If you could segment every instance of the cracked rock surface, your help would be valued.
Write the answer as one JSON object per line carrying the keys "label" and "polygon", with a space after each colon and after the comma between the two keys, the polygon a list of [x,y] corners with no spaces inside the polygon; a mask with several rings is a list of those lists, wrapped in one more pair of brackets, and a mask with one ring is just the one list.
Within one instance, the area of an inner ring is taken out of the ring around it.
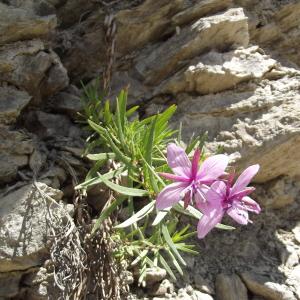
{"label": "cracked rock surface", "polygon": [[[195,241],[199,248],[200,256],[186,256],[187,266],[182,279],[172,283],[162,270],[149,269],[149,282],[145,288],[134,289],[134,278],[129,276],[132,292],[128,299],[240,300],[285,299],[300,299],[300,214],[299,182],[300,174],[300,28],[300,3],[296,0],[203,0],[195,1],[173,0],[94,1],[74,0],[8,0],[0,2],[0,299],[59,299],[48,266],[50,237],[45,216],[49,204],[44,198],[53,198],[66,209],[56,211],[62,220],[65,212],[73,214],[74,174],[81,180],[87,172],[88,167],[82,159],[86,134],[78,123],[78,114],[82,109],[82,87],[80,82],[89,83],[102,76],[106,63],[107,46],[105,17],[113,12],[116,24],[114,44],[115,53],[111,86],[112,99],[125,86],[130,84],[129,95],[130,105],[141,104],[141,117],[164,109],[174,102],[178,107],[172,126],[183,123],[183,139],[188,140],[191,135],[208,132],[207,152],[213,152],[220,147],[230,156],[230,164],[239,172],[248,165],[258,163],[262,166],[255,180],[255,198],[263,208],[261,215],[252,217],[254,223],[246,227],[239,227],[232,232],[214,230],[205,241]],[[102,206],[104,192],[96,189],[89,194],[91,206],[96,216]]]}

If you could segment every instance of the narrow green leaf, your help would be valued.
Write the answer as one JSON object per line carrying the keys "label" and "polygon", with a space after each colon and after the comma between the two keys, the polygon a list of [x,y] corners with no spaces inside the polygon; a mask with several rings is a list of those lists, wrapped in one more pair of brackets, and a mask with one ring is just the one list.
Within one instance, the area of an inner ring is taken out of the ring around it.
{"label": "narrow green leaf", "polygon": [[160,211],[159,210],[152,224],[152,226],[155,226],[159,224],[165,217],[169,212],[171,208],[171,207],[164,210]]}
{"label": "narrow green leaf", "polygon": [[127,96],[128,94],[127,89],[123,89],[120,93],[118,97],[119,107],[120,117],[122,129],[124,130],[124,128],[126,120],[126,112],[127,100]]}
{"label": "narrow green leaf", "polygon": [[130,188],[116,184],[108,180],[102,175],[99,172],[98,174],[99,178],[101,179],[103,183],[111,189],[121,194],[129,196],[133,196],[138,197],[147,196],[148,194],[148,192],[142,189]]}
{"label": "narrow green leaf", "polygon": [[153,146],[155,135],[155,128],[157,120],[157,117],[152,120],[149,130],[149,134],[146,134],[147,139],[145,145],[145,159],[147,163],[146,168],[144,168],[146,175],[145,173],[145,177],[149,176],[150,183],[155,193],[158,193],[159,191],[156,181],[154,178],[153,172],[151,172],[147,166],[149,165],[151,169],[152,165],[152,162]]}
{"label": "narrow green leaf", "polygon": [[115,159],[116,156],[115,153],[100,153],[96,154],[89,154],[85,156],[90,160],[96,161],[100,160],[104,160],[105,161],[109,159]]}
{"label": "narrow green leaf", "polygon": [[120,141],[124,148],[126,146],[124,134],[124,116],[121,111],[120,105],[122,105],[123,104],[119,103],[123,101],[123,94],[121,91],[120,96],[122,93],[122,97],[119,96],[117,99],[116,104],[116,113],[115,113],[117,129],[118,133],[118,138],[119,136]]}
{"label": "narrow green leaf", "polygon": [[162,233],[165,240],[168,245],[174,254],[183,265],[186,266],[186,264],[182,257],[180,255],[176,248],[175,244],[173,242],[168,230],[167,226],[163,224],[162,227]]}
{"label": "narrow green leaf", "polygon": [[181,251],[188,253],[195,254],[193,255],[198,255],[199,253],[199,252],[190,248],[189,249],[190,245],[185,245],[185,243],[176,243],[176,248],[180,250]]}
{"label": "narrow green leaf", "polygon": [[190,154],[191,151],[198,145],[199,141],[199,137],[194,138],[193,136],[192,136],[189,143],[186,148],[185,152],[188,154],[186,155]]}
{"label": "narrow green leaf", "polygon": [[188,225],[186,225],[183,229],[178,232],[179,237],[180,236],[186,233],[190,227],[189,223]]}
{"label": "narrow green leaf", "polygon": [[144,261],[142,267],[140,270],[140,275],[138,281],[138,285],[142,285],[140,284],[144,285],[145,284],[144,281],[146,275],[146,271],[147,267],[145,263],[144,265]]}
{"label": "narrow green leaf", "polygon": [[174,281],[176,281],[176,278],[174,274],[169,266],[165,260],[162,255],[159,255],[158,257],[159,261],[163,267]]}
{"label": "narrow green leaf", "polygon": [[158,135],[166,128],[167,123],[173,115],[175,112],[177,108],[176,105],[171,105],[171,106],[167,108],[164,112],[158,115],[157,126],[156,125],[156,130],[155,134]]}
{"label": "narrow green leaf", "polygon": [[166,186],[166,184],[164,182],[157,173],[158,172],[155,172],[154,168],[149,165],[142,155],[141,156],[141,157],[144,163],[145,163],[149,170],[153,175],[162,185],[162,186]]}
{"label": "narrow green leaf", "polygon": [[126,197],[122,196],[120,196],[109,205],[111,206],[109,206],[102,211],[93,228],[91,234],[93,235],[99,228],[102,222],[112,214],[117,208],[120,205],[126,200]]}
{"label": "narrow green leaf", "polygon": [[186,209],[184,209],[184,205],[183,201],[181,201],[172,207],[179,212],[186,215],[191,216],[197,219],[198,220],[202,217],[202,213],[200,211],[189,205]]}
{"label": "narrow green leaf", "polygon": [[110,111],[110,103],[108,99],[105,103],[104,108],[104,120],[105,124],[110,124],[112,119],[112,115]]}
{"label": "narrow green leaf", "polygon": [[155,201],[153,200],[139,211],[132,216],[128,219],[122,223],[114,227],[117,228],[125,228],[137,222],[142,219],[147,215],[153,211],[155,203]]}
{"label": "narrow green leaf", "polygon": [[103,160],[98,160],[93,166],[87,174],[85,180],[86,181],[92,179],[99,170],[103,165],[105,162],[105,160],[101,159]]}
{"label": "narrow green leaf", "polygon": [[91,120],[88,120],[89,125],[97,132],[101,135],[100,136],[104,135],[106,133],[106,129],[103,127],[97,124]]}
{"label": "narrow green leaf", "polygon": [[140,260],[147,256],[147,255],[149,251],[150,250],[147,249],[143,250],[131,264],[133,266],[137,264]]}
{"label": "narrow green leaf", "polygon": [[115,144],[109,135],[108,131],[106,134],[106,137],[110,146],[112,150],[121,161],[128,166],[130,166],[130,158],[124,154],[122,152]]}
{"label": "narrow green leaf", "polygon": [[176,259],[174,255],[173,256],[172,252],[168,251],[167,252],[170,257],[173,264],[181,276],[183,276],[183,271]]}
{"label": "narrow green leaf", "polygon": [[134,113],[135,112],[138,110],[139,106],[133,106],[133,107],[129,109],[126,111],[126,115],[128,118],[132,116]]}
{"label": "narrow green leaf", "polygon": [[142,127],[152,122],[152,121],[155,117],[156,116],[151,116],[149,117],[148,117],[144,119],[139,122],[138,122],[137,126],[138,124],[138,127]]}
{"label": "narrow green leaf", "polygon": [[216,228],[224,230],[235,230],[235,227],[219,223],[214,227]]}
{"label": "narrow green leaf", "polygon": [[145,159],[148,163],[151,167],[152,165],[152,159],[153,145],[155,134],[155,128],[157,120],[157,116],[156,116],[151,123],[149,130],[149,135],[146,135],[145,153]]}
{"label": "narrow green leaf", "polygon": [[116,170],[111,171],[103,175],[102,175],[101,179],[98,175],[98,177],[87,180],[84,182],[76,186],[75,185],[75,190],[84,189],[88,188],[90,186],[101,183],[102,181],[102,177],[104,177],[108,180],[118,176],[123,172],[124,172],[125,168],[124,166]]}
{"label": "narrow green leaf", "polygon": [[194,232],[190,232],[186,234],[173,237],[172,238],[173,242],[175,243],[183,241],[189,238],[197,235],[197,231],[192,231]]}
{"label": "narrow green leaf", "polygon": [[155,267],[155,265],[153,261],[147,257],[144,258],[146,259],[144,259],[147,264],[151,267]]}

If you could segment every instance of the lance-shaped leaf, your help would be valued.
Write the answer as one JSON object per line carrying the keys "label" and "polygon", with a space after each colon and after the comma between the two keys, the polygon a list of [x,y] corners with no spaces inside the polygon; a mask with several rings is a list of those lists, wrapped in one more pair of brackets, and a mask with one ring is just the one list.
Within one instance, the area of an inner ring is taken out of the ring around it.
{"label": "lance-shaped leaf", "polygon": [[103,181],[102,178],[104,177],[108,180],[118,176],[125,170],[125,167],[120,167],[119,169],[111,171],[103,175],[101,175],[101,179],[99,176],[94,178],[89,179],[84,182],[80,184],[75,187],[75,190],[81,189],[85,189],[89,187],[90,186],[101,183]]}
{"label": "lance-shaped leaf", "polygon": [[162,255],[160,255],[158,256],[159,260],[159,261],[164,268],[170,276],[172,279],[176,281],[176,278],[173,272],[166,261],[165,260]]}
{"label": "lance-shaped leaf", "polygon": [[132,216],[128,219],[122,223],[114,227],[117,228],[125,228],[137,222],[142,219],[147,215],[153,211],[155,205],[155,201],[153,200],[139,211]]}
{"label": "lance-shaped leaf", "polygon": [[124,195],[136,197],[140,197],[147,196],[148,194],[148,192],[142,189],[130,188],[116,184],[108,180],[103,176],[99,173],[98,174],[99,178],[101,179],[103,183],[111,189],[119,193]]}
{"label": "lance-shaped leaf", "polygon": [[93,235],[100,226],[103,221],[110,216],[117,207],[123,203],[126,198],[125,196],[120,196],[122,197],[119,197],[115,200],[106,208],[102,211],[99,217],[96,221],[91,233]]}
{"label": "lance-shaped leaf", "polygon": [[175,267],[181,276],[183,276],[183,271],[176,259],[174,255],[173,256],[172,252],[168,252],[168,256],[169,255],[172,262]]}
{"label": "lance-shaped leaf", "polygon": [[162,225],[162,233],[164,238],[166,242],[170,248],[170,249],[181,263],[185,266],[187,265],[179,253],[174,243],[173,242],[168,230],[167,226],[166,225]]}
{"label": "lance-shaped leaf", "polygon": [[152,226],[156,226],[157,225],[162,221],[169,212],[171,209],[171,207],[167,208],[163,210],[159,211],[158,212],[152,224]]}
{"label": "lance-shaped leaf", "polygon": [[90,160],[96,161],[100,160],[104,160],[113,159],[116,157],[115,153],[100,153],[96,154],[88,154],[86,157]]}

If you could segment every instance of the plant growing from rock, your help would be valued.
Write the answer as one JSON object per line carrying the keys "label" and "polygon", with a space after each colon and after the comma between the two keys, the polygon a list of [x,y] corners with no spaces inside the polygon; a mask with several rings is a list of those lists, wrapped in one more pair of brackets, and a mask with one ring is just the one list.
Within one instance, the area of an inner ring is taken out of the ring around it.
{"label": "plant growing from rock", "polygon": [[[137,115],[138,105],[127,110],[127,90],[122,90],[116,100],[114,112],[111,108],[109,101],[103,102],[93,87],[86,90],[85,115],[93,133],[87,141],[87,157],[94,163],[84,182],[76,187],[84,193],[91,187],[100,183],[105,185],[110,192],[110,196],[94,225],[91,235],[97,235],[97,231],[108,217],[115,215],[114,233],[111,237],[116,244],[115,257],[122,261],[128,261],[133,271],[137,270],[139,284],[144,284],[147,268],[158,267],[164,268],[173,279],[175,279],[174,268],[181,276],[183,272],[182,266],[186,265],[181,253],[197,254],[195,246],[187,242],[189,238],[196,235],[196,231],[190,231],[190,225],[182,226],[180,220],[183,215],[192,218],[201,219],[198,226],[198,237],[202,238],[210,230],[214,227],[229,229],[234,228],[219,223],[222,218],[210,218],[215,212],[217,205],[207,206],[207,195],[218,202],[218,211],[222,210],[223,203],[231,197],[218,197],[218,190],[209,187],[217,182],[228,182],[225,171],[228,161],[228,156],[221,154],[207,158],[203,149],[205,136],[192,137],[186,146],[181,140],[181,130],[172,130],[169,126],[169,121],[176,109],[176,105],[172,105],[163,112],[140,120]],[[243,205],[243,197],[249,195],[250,189],[243,193],[242,186],[234,202]],[[176,181],[168,185],[164,179]],[[167,173],[171,169],[175,174]],[[188,158],[193,154],[192,161]],[[209,226],[206,221],[213,224]],[[100,149],[101,153],[95,153]],[[203,235],[203,225],[205,229]]]}

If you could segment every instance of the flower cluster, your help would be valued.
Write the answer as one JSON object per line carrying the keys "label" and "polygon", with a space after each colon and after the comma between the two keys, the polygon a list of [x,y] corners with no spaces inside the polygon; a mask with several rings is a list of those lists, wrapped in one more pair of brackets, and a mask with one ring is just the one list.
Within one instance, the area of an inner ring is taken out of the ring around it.
{"label": "flower cluster", "polygon": [[197,148],[191,162],[183,149],[172,142],[167,148],[167,161],[174,174],[164,173],[160,173],[160,175],[175,182],[162,189],[157,198],[156,205],[158,209],[162,210],[170,207],[183,199],[185,208],[190,204],[194,205],[204,214],[199,221],[197,229],[199,238],[203,238],[216,224],[220,222],[225,213],[226,213],[238,223],[244,225],[251,221],[249,220],[248,211],[253,212],[258,214],[261,210],[259,205],[252,199],[248,195],[255,189],[252,187],[247,187],[251,180],[257,173],[259,169],[259,165],[253,165],[247,168],[237,179],[234,184],[234,174],[229,174],[225,173],[229,161],[228,156],[221,154],[212,156],[203,161],[199,168],[200,152]]}

